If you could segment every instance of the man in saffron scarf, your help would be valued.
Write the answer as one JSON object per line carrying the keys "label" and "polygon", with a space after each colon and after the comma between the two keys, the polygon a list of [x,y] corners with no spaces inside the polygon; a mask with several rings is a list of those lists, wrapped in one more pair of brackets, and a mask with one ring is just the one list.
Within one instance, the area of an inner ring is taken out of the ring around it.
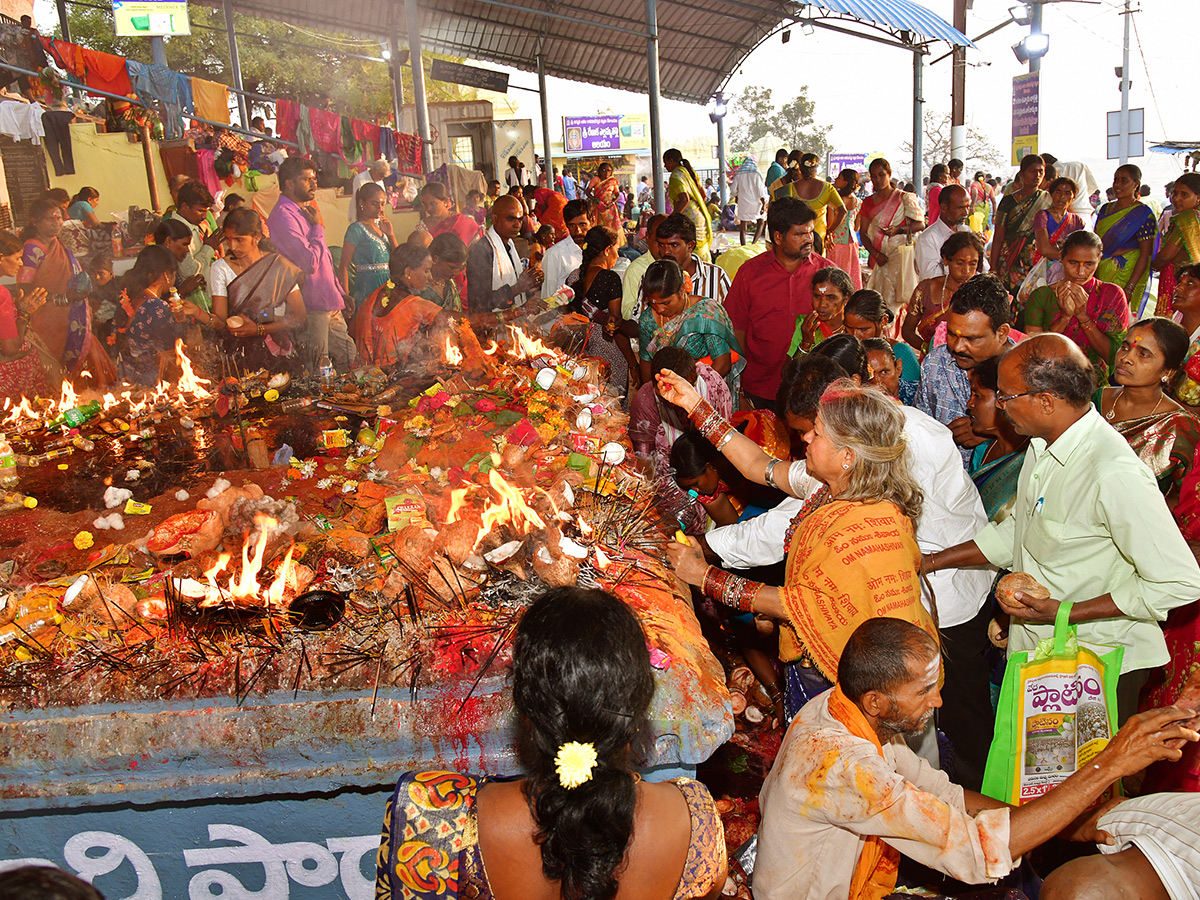
{"label": "man in saffron scarf", "polygon": [[1075,821],[1115,779],[1135,773],[1157,759],[1178,759],[1183,742],[1200,740],[1200,734],[1177,723],[1191,713],[1171,708],[1136,715],[1088,765],[1046,794],[1018,808],[960,788],[911,752],[903,736],[921,732],[941,701],[939,690],[940,652],[936,641],[924,629],[899,619],[871,618],[856,629],[841,653],[836,686],[808,704],[789,729],[759,798],[762,815],[754,874],[754,894],[757,900],[879,900],[895,891],[900,854],[967,883],[993,882],[1009,873],[1022,855],[1061,832],[1080,840],[1096,839],[1095,815]]}

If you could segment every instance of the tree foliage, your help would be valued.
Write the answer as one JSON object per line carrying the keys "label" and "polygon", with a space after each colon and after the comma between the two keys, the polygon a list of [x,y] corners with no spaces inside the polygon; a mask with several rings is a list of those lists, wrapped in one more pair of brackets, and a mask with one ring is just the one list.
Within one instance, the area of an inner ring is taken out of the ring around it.
{"label": "tree foliage", "polygon": [[[329,101],[337,112],[369,120],[390,117],[392,110],[390,79],[385,63],[345,55],[380,56],[380,43],[325,32],[299,31],[282,22],[234,14],[244,89],[270,97],[287,98],[317,108]],[[167,65],[179,72],[232,86],[234,81],[230,64],[222,11],[193,3],[188,6],[192,35],[165,38]],[[112,10],[70,5],[67,15],[74,43],[146,63],[152,62],[150,40],[139,37],[116,37]],[[428,102],[472,99],[475,91],[430,79],[428,69],[434,54],[424,53]],[[405,97],[412,99],[411,69],[402,66]],[[265,109],[263,100],[250,103],[260,111]]]}
{"label": "tree foliage", "polygon": [[[937,163],[948,163],[952,157],[951,140],[952,122],[950,114],[927,111],[923,118],[923,142],[922,155],[923,175],[927,175],[931,166]],[[964,162],[968,179],[978,170],[994,172],[1008,168],[1008,159],[983,132],[974,126],[968,124]],[[912,141],[901,143],[902,161],[894,167],[898,177],[906,177],[911,173],[913,154]]]}
{"label": "tree foliage", "polygon": [[749,86],[730,103],[730,113],[738,122],[730,130],[730,144],[733,150],[746,150],[768,135],[772,135],[780,140],[781,146],[816,153],[822,160],[826,159],[832,147],[827,138],[830,129],[817,124],[815,117],[815,102],[807,98],[807,86],[801,85],[797,95],[777,109],[772,100],[772,89],[760,86]]}

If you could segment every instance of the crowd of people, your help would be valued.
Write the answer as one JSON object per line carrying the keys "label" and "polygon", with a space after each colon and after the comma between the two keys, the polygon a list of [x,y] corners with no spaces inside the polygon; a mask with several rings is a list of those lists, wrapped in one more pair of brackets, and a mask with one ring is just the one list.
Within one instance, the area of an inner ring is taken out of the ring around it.
{"label": "crowd of people", "polygon": [[[122,279],[94,260],[85,269],[58,238],[64,216],[87,217],[94,195],[39,199],[22,236],[0,233],[0,275],[15,275],[20,300],[0,287],[0,394],[34,395],[63,378],[155,384],[181,339],[237,356],[245,368],[345,371],[357,363],[404,364],[423,329],[454,314],[484,327],[534,313],[548,332],[569,325],[629,407],[632,447],[661,487],[660,504],[689,537],[668,547],[671,568],[734,639],[788,731],[762,791],[754,896],[878,900],[895,890],[902,855],[967,883],[998,882],[1031,850],[1060,833],[1113,844],[1112,870],[1175,879],[1144,829],[1171,829],[1152,796],[1086,815],[1112,781],[1144,772],[1147,791],[1200,790],[1194,711],[1200,708],[1200,568],[1192,548],[1200,535],[1200,174],[1181,175],[1162,218],[1145,203],[1136,166],[1117,168],[1109,201],[1090,212],[1091,174],[1049,155],[1026,157],[1007,187],[981,173],[965,184],[961,160],[933,167],[927,199],[895,180],[885,158],[869,163],[870,193],[852,168],[825,182],[815,153],[781,151],[758,193],[738,169],[768,240],[764,252],[716,260],[707,191],[678,149],[666,151],[668,212],[645,217],[644,252],[629,243],[616,180],[605,163],[586,186],[568,170],[532,185],[519,160],[461,209],[443,183],[419,191],[420,226],[397,236],[384,211],[383,166],[357,184],[337,265],[315,204],[316,167],[299,156],[278,165],[280,198],[268,217],[228,202],[217,224],[211,194],[196,180],[172,184],[173,209]],[[729,865],[712,797],[699,782],[643,783],[632,747],[654,691],[643,633],[626,606],[598,591],[553,591],[525,612],[514,645],[514,697],[525,734],[526,778],[508,783],[450,773],[406,773],[387,812],[379,870],[381,896],[433,896],[405,879],[414,851],[454,859],[461,896],[700,897],[719,894]],[[1039,799],[1015,809],[981,794],[1006,656],[1050,638],[1063,602],[1082,644],[1123,647],[1111,743],[1087,766]],[[1084,863],[1047,882],[1055,897],[1083,897],[1098,864]],[[996,580],[1006,571],[1027,573],[1043,590],[998,594]],[[417,813],[442,824],[413,839],[404,823]],[[1145,801],[1145,815],[1120,817]]]}

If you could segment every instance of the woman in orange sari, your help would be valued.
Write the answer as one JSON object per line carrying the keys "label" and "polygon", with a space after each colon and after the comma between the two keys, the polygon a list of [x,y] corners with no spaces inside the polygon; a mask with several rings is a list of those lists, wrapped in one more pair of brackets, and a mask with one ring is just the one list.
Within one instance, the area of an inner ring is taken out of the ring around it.
{"label": "woman in orange sari", "polygon": [[402,361],[408,357],[411,339],[421,327],[432,324],[440,315],[445,316],[443,308],[417,295],[428,285],[432,262],[428,248],[406,242],[394,250],[389,261],[390,280],[372,294],[360,307],[354,319],[354,333],[359,359],[382,367]]}
{"label": "woman in orange sari", "polygon": [[[87,296],[90,286],[80,264],[59,238],[63,223],[62,209],[53,199],[42,198],[31,204],[29,224],[20,235],[25,242],[17,282],[26,292],[41,288],[49,299],[31,314],[30,326],[44,356],[62,368],[62,376],[73,380],[87,372],[96,387],[103,387],[117,379],[116,368],[100,343],[92,334],[92,312]],[[57,380],[59,373],[51,373],[52,380]]]}
{"label": "woman in orange sari", "polygon": [[697,546],[670,545],[667,554],[678,576],[713,599],[738,610],[779,619],[779,651],[786,670],[785,712],[791,718],[806,701],[833,684],[841,652],[854,629],[868,619],[883,616],[905,619],[936,636],[936,626],[922,603],[919,577],[920,553],[914,538],[914,523],[920,516],[923,496],[911,472],[903,429],[905,420],[898,404],[877,389],[860,387],[847,380],[833,383],[823,395],[813,428],[803,436],[808,445],[806,461],[788,463],[772,458],[715,413],[690,384],[667,370],[655,376],[663,398],[689,411],[690,420],[750,481],[775,487],[807,501],[789,527],[785,584],[778,588],[755,583],[707,565]]}

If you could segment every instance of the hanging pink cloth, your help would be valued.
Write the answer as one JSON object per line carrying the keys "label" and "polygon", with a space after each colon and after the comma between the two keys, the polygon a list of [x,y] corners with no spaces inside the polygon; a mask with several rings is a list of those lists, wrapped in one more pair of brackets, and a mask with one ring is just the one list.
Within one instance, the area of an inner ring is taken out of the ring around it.
{"label": "hanging pink cloth", "polygon": [[336,156],[341,156],[341,127],[340,116],[335,112],[309,108],[309,115],[310,125],[315,145],[319,149]]}
{"label": "hanging pink cloth", "polygon": [[276,99],[276,133],[280,139],[291,142],[295,142],[297,138],[297,129],[300,112],[299,104],[293,100]]}
{"label": "hanging pink cloth", "polygon": [[197,149],[196,154],[200,180],[208,189],[215,198],[221,190],[220,182],[214,166],[215,152],[210,149]]}
{"label": "hanging pink cloth", "polygon": [[351,119],[352,132],[357,140],[369,142],[371,146],[368,162],[379,158],[380,154],[379,148],[381,127],[376,124],[356,119]]}

